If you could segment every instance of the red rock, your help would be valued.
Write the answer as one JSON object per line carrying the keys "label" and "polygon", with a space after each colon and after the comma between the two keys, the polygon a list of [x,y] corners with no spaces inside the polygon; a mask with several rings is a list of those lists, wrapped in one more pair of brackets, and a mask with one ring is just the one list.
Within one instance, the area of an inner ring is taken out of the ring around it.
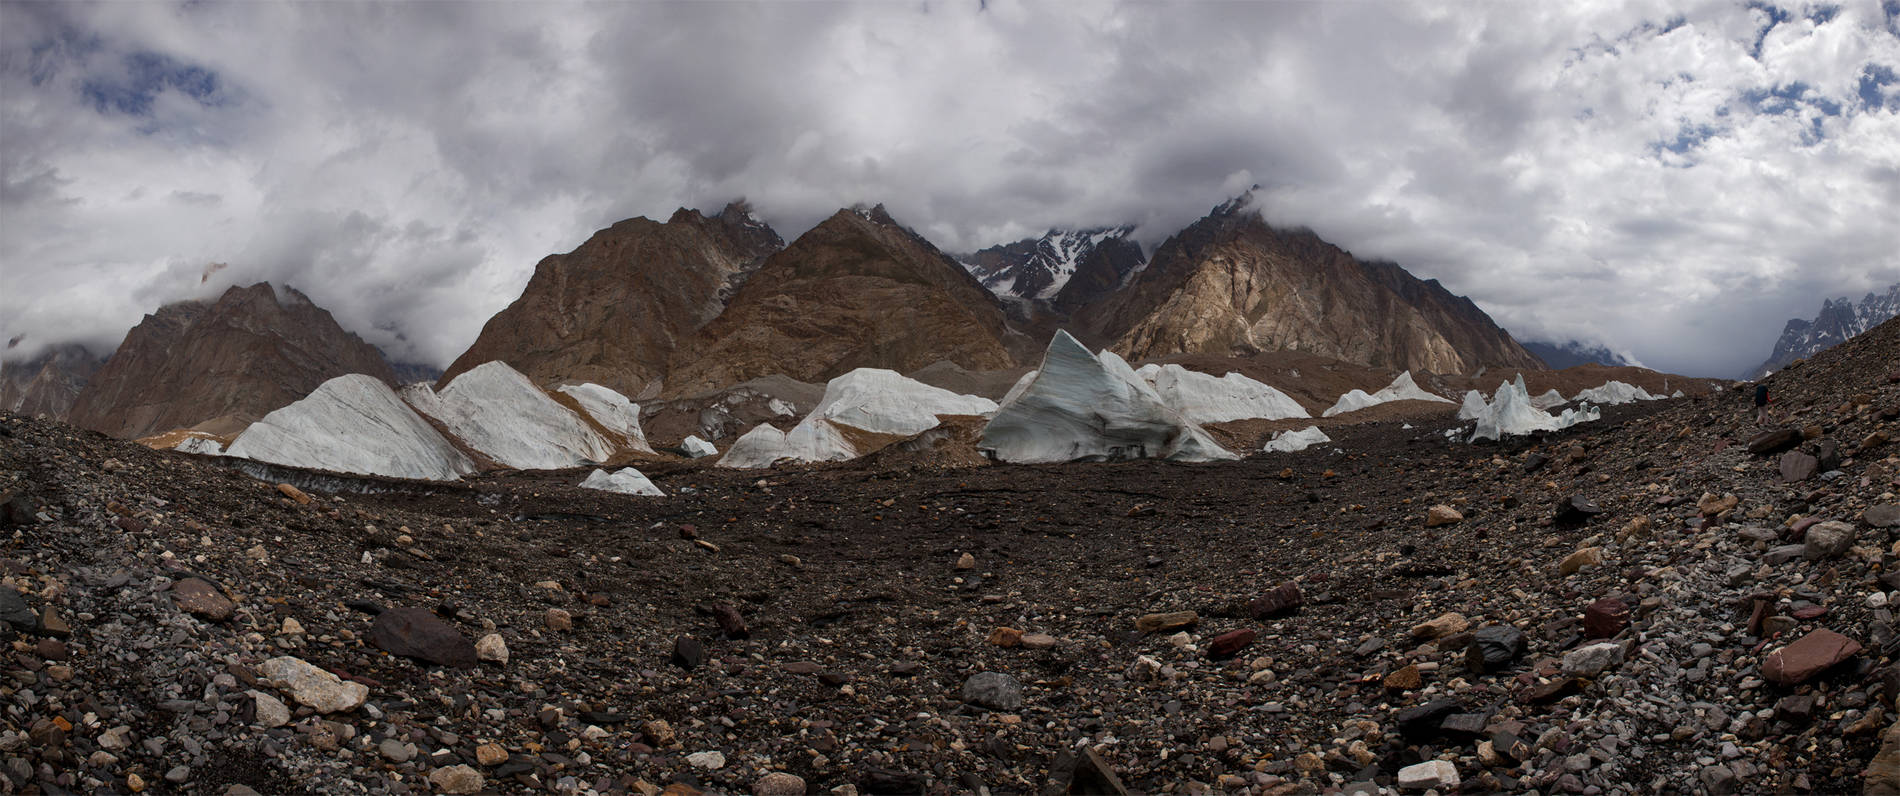
{"label": "red rock", "polygon": [[1830,611],[1826,606],[1814,605],[1809,605],[1795,610],[1792,615],[1796,620],[1807,621],[1814,620],[1826,615]]}
{"label": "red rock", "polygon": [[1764,678],[1783,686],[1793,686],[1804,682],[1859,653],[1862,648],[1858,642],[1827,629],[1817,629],[1791,644],[1770,653],[1764,658],[1761,669]]}
{"label": "red rock", "polygon": [[458,630],[439,619],[427,610],[413,607],[397,607],[386,611],[376,617],[367,633],[367,640],[376,647],[392,654],[441,665],[469,668],[475,665],[477,656],[474,644]]}
{"label": "red rock", "polygon": [[1586,608],[1583,622],[1586,638],[1609,638],[1616,635],[1629,625],[1630,609],[1626,603],[1613,597],[1605,597],[1594,602]]}
{"label": "red rock", "polygon": [[749,629],[742,615],[734,606],[727,604],[715,604],[712,608],[713,617],[721,630],[729,639],[744,639],[749,637]]}
{"label": "red rock", "polygon": [[1211,640],[1208,647],[1210,657],[1219,658],[1231,657],[1251,644],[1257,636],[1255,631],[1248,629],[1241,629],[1222,634]]}

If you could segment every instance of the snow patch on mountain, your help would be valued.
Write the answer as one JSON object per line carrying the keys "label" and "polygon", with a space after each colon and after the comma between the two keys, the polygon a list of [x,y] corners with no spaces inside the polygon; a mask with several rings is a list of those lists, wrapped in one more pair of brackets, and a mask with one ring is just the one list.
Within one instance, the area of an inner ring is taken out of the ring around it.
{"label": "snow patch on mountain", "polygon": [[1791,319],[1787,322],[1768,359],[1743,378],[1751,380],[1760,379],[1797,360],[1806,358],[1862,333],[1900,314],[1900,283],[1896,283],[1883,294],[1868,293],[1857,304],[1845,296],[1824,301],[1820,311],[1813,320]]}
{"label": "snow patch on mountain", "polygon": [[351,374],[330,379],[304,398],[268,414],[235,438],[226,455],[283,465],[372,475],[433,480],[454,480],[475,470],[474,464],[380,380],[367,375]]}

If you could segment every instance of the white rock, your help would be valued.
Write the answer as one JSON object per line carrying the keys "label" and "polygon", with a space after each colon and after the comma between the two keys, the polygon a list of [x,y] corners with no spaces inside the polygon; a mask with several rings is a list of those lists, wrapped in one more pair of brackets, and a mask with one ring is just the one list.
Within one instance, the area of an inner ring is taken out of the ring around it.
{"label": "white rock", "polygon": [[716,770],[722,768],[726,765],[726,759],[722,752],[714,751],[702,751],[687,755],[686,760],[689,764],[695,767],[710,770]]}
{"label": "white rock", "polygon": [[297,702],[323,713],[343,712],[353,710],[363,705],[368,695],[368,688],[364,684],[343,681],[335,675],[300,659],[290,656],[282,656],[265,661],[259,667],[259,672],[289,694]]}
{"label": "white rock", "polygon": [[680,448],[691,458],[699,458],[714,455],[719,451],[710,443],[694,435],[689,435],[681,444]]}
{"label": "white rock", "polygon": [[1305,429],[1277,433],[1262,449],[1267,452],[1291,452],[1303,450],[1313,445],[1333,441],[1318,426],[1310,426]]}
{"label": "white rock", "polygon": [[1010,462],[1059,462],[1091,457],[1118,458],[1154,457],[1185,461],[1206,461],[1238,458],[1218,445],[1204,430],[1168,406],[1119,356],[1104,350],[1098,357],[1065,332],[1058,331],[1050,343],[1040,369],[1017,387],[983,430],[980,448],[999,460]]}
{"label": "white rock", "polygon": [[349,374],[328,380],[304,398],[270,413],[240,434],[226,451],[228,455],[278,464],[343,472],[433,480],[454,480],[475,469],[473,463],[378,379],[362,374]]}
{"label": "white rock", "polygon": [[194,432],[185,436],[173,449],[179,452],[202,455],[224,455],[224,445],[210,435]]}
{"label": "white rock", "polygon": [[476,642],[475,649],[479,660],[505,665],[509,659],[509,651],[502,636],[497,633],[491,633],[484,636]]}
{"label": "white rock", "polygon": [[460,441],[503,466],[518,469],[555,469],[598,463],[612,457],[616,446],[594,429],[578,414],[556,401],[526,377],[500,361],[492,361],[460,374],[438,393],[422,382],[404,388],[403,395],[417,410],[436,420]]}
{"label": "white rock", "polygon": [[1151,364],[1136,372],[1149,382],[1165,403],[1192,422],[1203,424],[1248,419],[1273,419],[1307,418],[1311,415],[1296,401],[1279,390],[1235,372],[1230,372],[1219,378],[1172,364],[1158,366]]}
{"label": "white rock", "polygon": [[1622,662],[1624,655],[1624,648],[1622,644],[1611,642],[1603,642],[1575,649],[1565,655],[1561,665],[1565,675],[1588,678],[1595,677],[1612,666]]}
{"label": "white rock", "polygon": [[629,467],[610,474],[600,468],[595,470],[578,486],[586,488],[632,495],[665,496],[663,492],[636,468]]}
{"label": "white rock", "polygon": [[250,690],[244,692],[252,698],[254,707],[254,723],[265,728],[275,728],[287,724],[291,718],[291,712],[285,704],[274,696],[260,691]]}
{"label": "white rock", "polygon": [[1400,374],[1391,384],[1377,392],[1369,395],[1360,389],[1351,390],[1340,398],[1335,405],[1324,412],[1322,417],[1331,417],[1385,403],[1403,400],[1420,400],[1453,404],[1451,400],[1424,390],[1417,386],[1409,370]]}
{"label": "white rock", "polygon": [[608,387],[591,383],[564,385],[556,389],[575,401],[590,419],[621,439],[621,444],[625,449],[648,453],[654,452],[648,443],[639,423],[640,408],[624,395]]}
{"label": "white rock", "polygon": [[1442,760],[1430,760],[1399,769],[1397,782],[1398,788],[1407,790],[1447,789],[1457,787],[1461,781],[1456,768],[1452,763]]}

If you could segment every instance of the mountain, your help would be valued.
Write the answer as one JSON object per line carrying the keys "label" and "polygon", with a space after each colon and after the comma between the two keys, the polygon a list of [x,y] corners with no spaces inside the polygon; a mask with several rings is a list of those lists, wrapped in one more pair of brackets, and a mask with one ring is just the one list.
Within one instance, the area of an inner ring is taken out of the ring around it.
{"label": "mountain", "polygon": [[783,248],[783,240],[768,226],[753,217],[744,202],[731,203],[715,216],[680,208],[665,224],[637,217],[598,231],[574,251],[543,258],[519,298],[487,322],[474,344],[442,373],[436,384],[443,387],[460,374],[489,361],[503,361],[538,383],[581,381],[602,384],[632,397],[663,375],[679,344],[721,313],[727,301],[769,255]]}
{"label": "mountain", "polygon": [[43,414],[54,419],[63,419],[87,382],[103,363],[104,359],[92,353],[82,345],[71,343],[52,346],[30,359],[0,361],[0,410],[35,416]]}
{"label": "mountain", "polygon": [[1632,366],[1640,367],[1641,363],[1625,355],[1612,351],[1602,344],[1589,344],[1574,339],[1560,344],[1548,342],[1527,342],[1522,345],[1554,370],[1559,370],[1582,365],[1594,364],[1613,367]]}
{"label": "mountain", "polygon": [[339,326],[331,315],[293,288],[278,291],[266,282],[246,287],[232,287],[214,302],[190,301],[166,305],[137,324],[79,393],[68,417],[70,423],[122,438],[136,438],[180,428],[198,427],[224,434],[301,398],[332,377],[358,372],[392,384],[396,377],[377,349]]}
{"label": "mountain", "polygon": [[1246,354],[1284,349],[1299,350],[1375,367],[1463,374],[1484,366],[1542,368],[1542,363],[1467,298],[1451,294],[1435,280],[1419,280],[1395,264],[1362,261],[1304,229],[1274,229],[1251,206],[1250,194],[1223,204],[1161,245],[1147,266],[1126,287],[1077,315],[1081,325],[1133,361],[1183,353]]}
{"label": "mountain", "polygon": [[963,266],[998,298],[1044,302],[1061,312],[1074,310],[1116,290],[1128,274],[1145,262],[1139,244],[1130,238],[1133,226],[1072,231],[1052,230],[1042,236],[984,249],[964,258]]}
{"label": "mountain", "polygon": [[1759,379],[1784,367],[1795,360],[1806,358],[1866,331],[1900,314],[1900,283],[1896,283],[1883,295],[1868,293],[1857,305],[1847,297],[1825,300],[1815,320],[1790,319],[1767,360],[1742,378],[1750,380]]}
{"label": "mountain", "polygon": [[860,366],[908,372],[942,360],[979,371],[1013,366],[1009,345],[1021,342],[1007,329],[1002,306],[972,275],[926,240],[895,222],[881,205],[871,209],[841,210],[771,257],[740,288],[723,314],[704,327],[675,362],[665,388],[668,395],[687,395],[773,374],[810,382],[823,382]]}

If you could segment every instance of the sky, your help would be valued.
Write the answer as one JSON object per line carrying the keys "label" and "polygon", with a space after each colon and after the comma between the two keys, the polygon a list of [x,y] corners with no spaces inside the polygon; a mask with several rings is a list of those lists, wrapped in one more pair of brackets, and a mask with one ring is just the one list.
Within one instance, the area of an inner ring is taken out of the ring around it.
{"label": "sky", "polygon": [[470,344],[486,319],[518,296],[537,261],[620,219],[718,207],[742,195],[789,240],[841,207],[876,202],[947,251],[967,251],[1063,228],[1132,224],[1149,247],[1251,185],[1270,224],[1307,227],[1365,259],[1388,259],[1470,298],[1519,338],[1600,342],[1668,372],[1734,377],[1764,359],[1788,317],[1813,317],[1824,297],[1858,296],[1900,281],[1900,0],[1774,5],[1755,2],[871,2],[0,3],[0,336],[34,346],[76,339],[108,351],[142,315],[165,303],[263,279],[294,285],[395,359],[444,365]]}

